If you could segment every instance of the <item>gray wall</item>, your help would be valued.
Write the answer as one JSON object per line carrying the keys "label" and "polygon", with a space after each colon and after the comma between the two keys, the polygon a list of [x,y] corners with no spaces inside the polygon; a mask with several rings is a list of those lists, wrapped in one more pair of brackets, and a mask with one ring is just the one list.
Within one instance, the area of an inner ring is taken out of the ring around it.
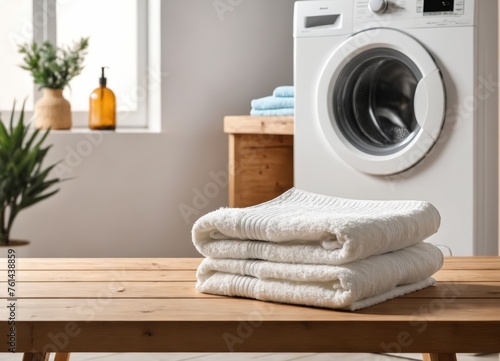
{"label": "gray wall", "polygon": [[[50,160],[63,160],[65,175],[75,178],[62,184],[58,195],[21,213],[13,230],[12,238],[29,239],[33,244],[18,250],[19,257],[184,257],[198,255],[191,243],[190,233],[193,222],[201,215],[227,204],[227,187],[221,178],[215,188],[210,174],[222,174],[227,168],[227,135],[223,133],[223,116],[249,114],[251,99],[267,95],[278,85],[293,84],[293,43],[292,34],[293,0],[162,0],[162,108],[162,134],[139,134],[107,133],[102,138],[95,134],[53,133],[49,138],[54,145]],[[219,15],[214,7],[225,3],[226,13]],[[186,212],[183,217],[180,207]]]}

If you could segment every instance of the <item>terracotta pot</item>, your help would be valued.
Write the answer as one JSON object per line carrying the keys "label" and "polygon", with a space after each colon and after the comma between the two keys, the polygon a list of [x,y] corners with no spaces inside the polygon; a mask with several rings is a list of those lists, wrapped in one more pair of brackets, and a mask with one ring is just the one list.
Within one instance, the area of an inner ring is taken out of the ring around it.
{"label": "terracotta pot", "polygon": [[5,244],[6,243],[0,243],[0,248],[5,247],[11,248],[14,247],[25,246],[30,244],[30,241],[24,240],[18,240],[12,239],[14,240],[10,240],[9,243]]}
{"label": "terracotta pot", "polygon": [[[31,255],[32,251],[31,247],[29,247],[30,243],[29,241],[13,239],[11,239],[8,244],[0,243],[0,256],[2,259],[11,260],[6,262],[15,262],[15,259],[24,257],[28,257]],[[4,272],[7,273],[7,271]]]}
{"label": "terracotta pot", "polygon": [[70,129],[72,125],[71,110],[70,104],[63,96],[62,89],[55,89],[43,88],[43,96],[36,102],[34,111],[35,123],[35,127],[39,129],[46,129],[50,128],[54,130]]}

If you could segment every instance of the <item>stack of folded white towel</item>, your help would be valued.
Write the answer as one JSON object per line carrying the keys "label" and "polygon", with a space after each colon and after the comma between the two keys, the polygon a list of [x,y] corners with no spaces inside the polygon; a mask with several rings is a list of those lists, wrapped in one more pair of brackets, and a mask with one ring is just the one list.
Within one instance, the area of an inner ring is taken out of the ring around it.
{"label": "stack of folded white towel", "polygon": [[356,310],[433,285],[435,281],[430,277],[442,267],[443,255],[437,247],[422,241],[439,230],[440,214],[431,204],[421,201],[375,201],[353,200],[320,195],[293,188],[274,200],[249,208],[222,208],[199,218],[192,230],[193,242],[199,252],[206,257],[197,270],[197,290],[205,293],[253,298],[261,300],[321,307]]}
{"label": "stack of folded white towel", "polygon": [[262,98],[251,100],[251,106],[252,108],[250,114],[253,116],[293,116],[295,106],[294,87],[292,86],[280,86],[273,91],[273,95]]}

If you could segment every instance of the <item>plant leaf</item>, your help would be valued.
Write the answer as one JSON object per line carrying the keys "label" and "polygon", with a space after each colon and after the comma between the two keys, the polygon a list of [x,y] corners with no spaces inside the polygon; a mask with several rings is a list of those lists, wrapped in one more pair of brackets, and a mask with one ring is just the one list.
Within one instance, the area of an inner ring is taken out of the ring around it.
{"label": "plant leaf", "polygon": [[0,118],[0,147],[5,148],[9,146],[9,136],[7,130],[4,125],[2,120]]}
{"label": "plant leaf", "polygon": [[24,202],[20,204],[22,210],[23,209],[27,208],[41,201],[50,197],[60,191],[58,189],[51,192],[34,198],[30,198],[28,199]]}
{"label": "plant leaf", "polygon": [[13,109],[12,109],[9,123],[10,127],[9,127],[11,135],[13,132],[13,121],[15,110],[15,106],[16,102],[14,100],[13,105]]}
{"label": "plant leaf", "polygon": [[[44,160],[52,145],[42,146],[50,131],[48,130],[42,134],[37,129],[30,135],[29,126],[24,125],[24,109],[25,101],[17,119],[17,124],[14,124],[15,107],[11,112],[9,129],[0,121],[0,215],[0,229],[8,233],[12,224],[18,212],[25,208],[35,204],[57,193],[59,189],[51,190],[53,186],[60,182],[59,178],[47,179],[56,165],[44,166]],[[26,49],[28,58],[30,49]]]}

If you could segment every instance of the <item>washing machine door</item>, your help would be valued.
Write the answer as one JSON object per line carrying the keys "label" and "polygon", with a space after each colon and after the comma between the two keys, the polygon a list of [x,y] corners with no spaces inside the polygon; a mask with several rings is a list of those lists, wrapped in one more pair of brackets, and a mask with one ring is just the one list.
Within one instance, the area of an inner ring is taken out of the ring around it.
{"label": "washing machine door", "polygon": [[420,43],[410,36],[396,30],[386,29],[371,29],[354,35],[346,40],[329,59],[321,75],[318,87],[317,101],[318,117],[323,131],[331,146],[342,159],[357,170],[373,175],[388,175],[402,172],[414,166],[424,158],[437,141],[442,128],[445,116],[445,90],[440,72],[432,57]]}

